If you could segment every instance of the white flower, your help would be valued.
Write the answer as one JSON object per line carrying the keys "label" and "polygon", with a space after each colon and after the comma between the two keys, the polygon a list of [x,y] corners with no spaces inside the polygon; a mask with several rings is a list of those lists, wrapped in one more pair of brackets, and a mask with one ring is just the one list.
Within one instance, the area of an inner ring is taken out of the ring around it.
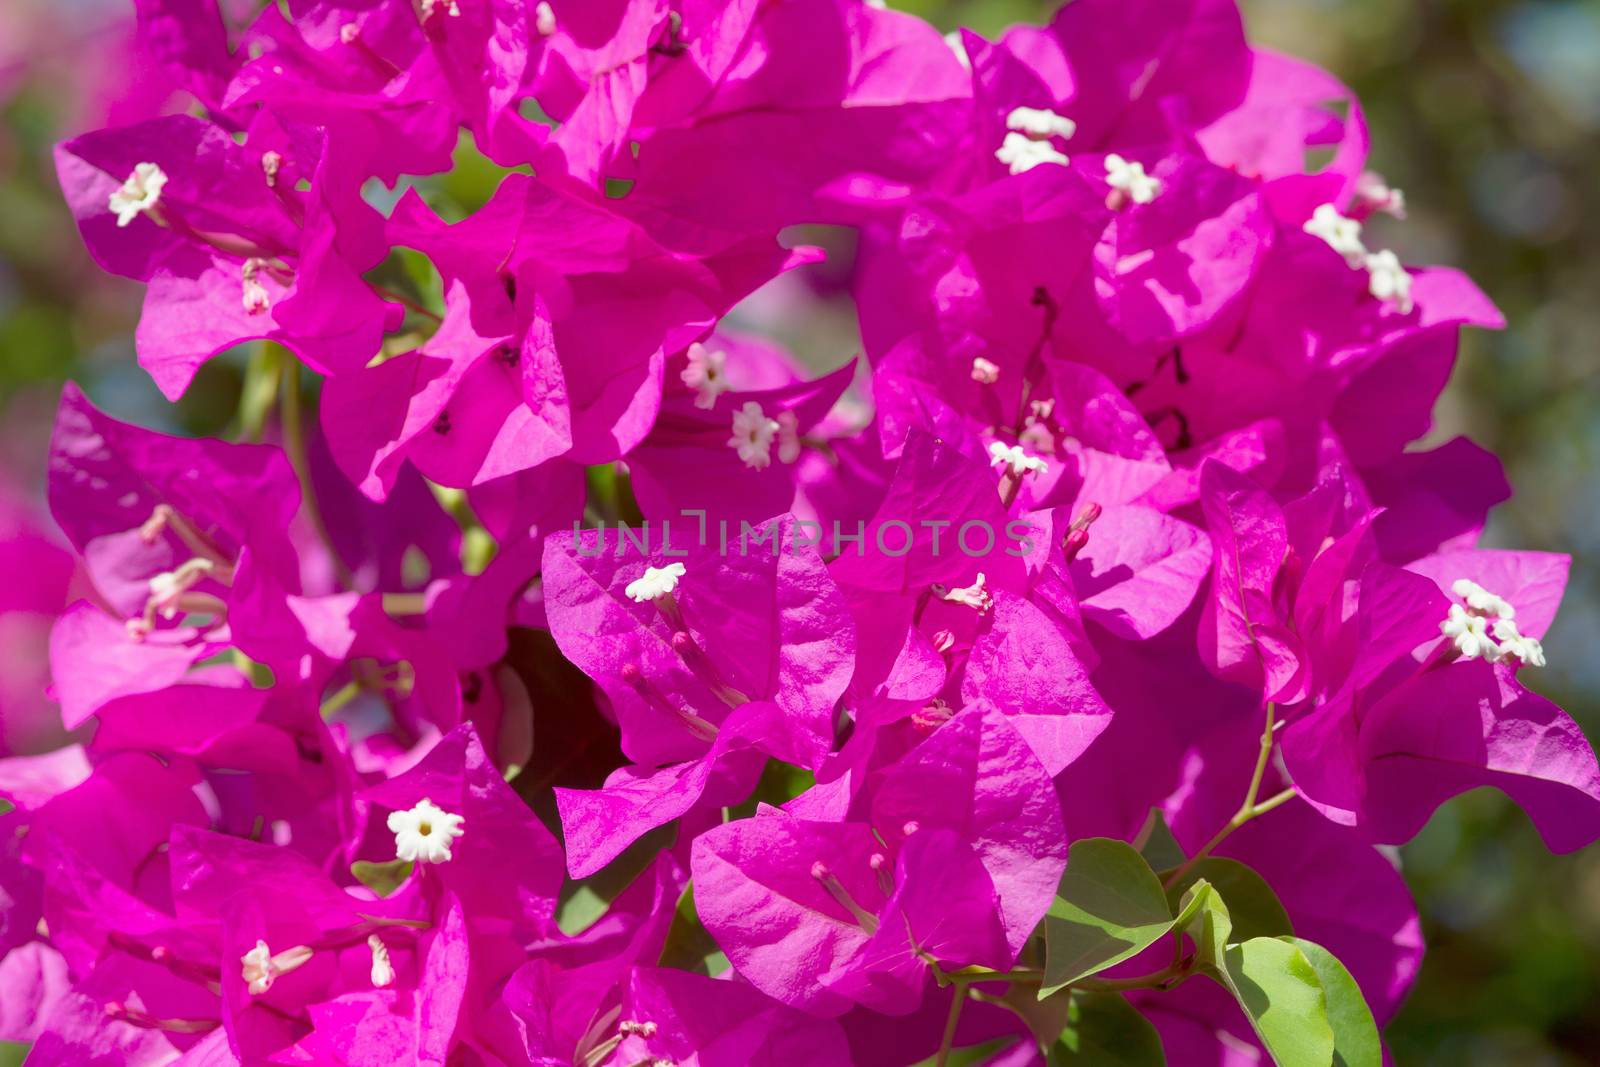
{"label": "white flower", "polygon": [[1538,667],[1547,666],[1541,643],[1538,639],[1522,635],[1513,619],[1502,617],[1493,623],[1493,635],[1500,643],[1500,655],[1505,656],[1513,656],[1524,665]]}
{"label": "white flower", "polygon": [[1381,175],[1372,171],[1366,171],[1359,175],[1355,189],[1355,195],[1362,205],[1370,211],[1383,212],[1402,220],[1406,218],[1406,200],[1402,190],[1389,186]]}
{"label": "white flower", "polygon": [[160,572],[150,578],[148,584],[150,597],[163,617],[170,619],[175,617],[177,600],[187,588],[176,572]]}
{"label": "white flower", "polygon": [[258,940],[253,948],[241,957],[241,976],[247,984],[247,991],[253,995],[260,995],[270,989],[273,979],[271,971],[271,951],[265,940]]}
{"label": "white flower", "polygon": [[679,375],[685,386],[697,392],[695,406],[701,409],[711,409],[719,395],[730,387],[726,377],[726,352],[709,350],[702,344],[697,342],[690,345],[687,354],[689,363]]}
{"label": "white flower", "polygon": [[148,580],[151,607],[165,618],[172,619],[176,617],[183,596],[214,570],[215,565],[208,559],[195,558],[187,561],[173,571],[159,572]]}
{"label": "white flower", "polygon": [[975,357],[972,364],[971,376],[974,381],[985,385],[995,384],[1000,375],[1000,369],[998,365],[982,357]]}
{"label": "white flower", "polygon": [[1370,276],[1369,291],[1372,296],[1382,301],[1393,302],[1402,314],[1409,314],[1415,307],[1411,296],[1412,278],[1392,251],[1384,250],[1366,257],[1365,264]]}
{"label": "white flower", "polygon": [[1147,174],[1141,163],[1125,159],[1114,153],[1107,156],[1105,162],[1108,185],[1123,193],[1134,203],[1143,205],[1152,202],[1161,192],[1163,187],[1161,181]]}
{"label": "white flower", "polygon": [[395,836],[397,858],[403,861],[418,863],[437,863],[452,860],[451,843],[463,834],[463,817],[443,810],[425,798],[409,810],[392,812],[387,818],[387,827]]}
{"label": "white flower", "polygon": [[555,33],[557,26],[555,14],[548,0],[542,0],[535,8],[535,28],[541,37],[550,37]]}
{"label": "white flower", "polygon": [[774,420],[766,417],[759,403],[752,400],[747,402],[732,416],[732,434],[726,443],[735,449],[743,463],[754,469],[764,469],[770,465],[770,454],[773,441],[779,430],[779,424]]}
{"label": "white flower", "polygon": [[265,262],[259,258],[253,257],[246,260],[242,268],[242,306],[247,314],[256,315],[266,312],[270,305],[270,294],[259,280],[259,274]]}
{"label": "white flower", "polygon": [[1451,604],[1447,619],[1440,623],[1440,632],[1450,639],[1463,658],[1470,659],[1482,657],[1492,662],[1499,658],[1500,650],[1488,633],[1488,621],[1481,616],[1469,614],[1460,604]]}
{"label": "white flower", "polygon": [[1362,241],[1362,224],[1358,221],[1344,216],[1331,204],[1323,204],[1317,208],[1311,219],[1304,224],[1303,229],[1306,233],[1319,238],[1341,255],[1352,268],[1363,268],[1366,262],[1367,250]]}
{"label": "white flower", "polygon": [[389,986],[394,982],[395,974],[388,949],[377,935],[373,934],[368,937],[367,942],[372,954],[371,981],[375,987],[382,988]]}
{"label": "white flower", "polygon": [[152,211],[158,204],[168,177],[158,165],[148,162],[140,162],[121,186],[110,195],[108,203],[110,210],[116,214],[118,227],[127,227],[140,213]]}
{"label": "white flower", "polygon": [[265,941],[258,939],[254,947],[241,957],[241,975],[247,986],[247,992],[252,995],[261,995],[270,990],[276,978],[298,968],[312,957],[312,949],[302,945],[292,947],[284,952],[274,955]]}
{"label": "white flower", "polygon": [[1454,595],[1464,601],[1471,612],[1478,615],[1489,616],[1507,620],[1515,619],[1515,611],[1512,605],[1503,598],[1489,591],[1477,583],[1467,578],[1462,578],[1455,581],[1451,588]]}
{"label": "white flower", "polygon": [[1006,124],[1009,130],[1022,133],[1034,139],[1042,140],[1053,137],[1071,140],[1077,129],[1074,121],[1047,109],[1038,109],[1027,107],[1017,107],[1008,114]]}
{"label": "white flower", "polygon": [[1515,609],[1508,601],[1468,578],[1460,578],[1451,583],[1451,592],[1465,604],[1451,604],[1447,618],[1440,626],[1441,632],[1451,639],[1464,658],[1482,657],[1493,663],[1513,657],[1520,665],[1542,667],[1547,664],[1540,640],[1522,634],[1515,621]]}
{"label": "white flower", "polygon": [[674,592],[680,579],[686,574],[685,564],[675,562],[661,568],[648,567],[641,577],[628,584],[623,592],[635,602],[640,603],[651,601]]}
{"label": "white flower", "polygon": [[964,605],[973,609],[981,615],[986,613],[993,607],[993,598],[986,588],[986,579],[984,573],[979,572],[972,586],[952,589],[939,585],[932,586],[934,593],[946,602]]}
{"label": "white flower", "polygon": [[1044,474],[1047,470],[1047,464],[1037,457],[1028,455],[1020,446],[1008,446],[1000,442],[992,442],[989,447],[992,465],[1002,467],[1013,477],[1019,477],[1029,472]]}
{"label": "white flower", "polygon": [[1074,121],[1049,110],[1021,106],[1013,109],[1007,116],[1006,124],[1009,131],[995,154],[996,159],[1007,166],[1013,175],[1023,173],[1045,163],[1067,166],[1070,159],[1050,143],[1052,138],[1070,139],[1077,130]]}
{"label": "white flower", "polygon": [[995,157],[999,162],[1006,165],[1012,175],[1018,175],[1046,163],[1065,166],[1070,162],[1068,157],[1056,149],[1047,141],[1035,140],[1022,133],[1010,132],[1006,136],[1000,148],[996,150]]}

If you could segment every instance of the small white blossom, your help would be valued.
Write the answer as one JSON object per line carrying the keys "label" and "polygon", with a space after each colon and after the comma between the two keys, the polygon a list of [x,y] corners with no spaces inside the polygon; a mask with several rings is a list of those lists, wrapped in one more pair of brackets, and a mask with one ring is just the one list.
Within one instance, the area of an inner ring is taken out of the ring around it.
{"label": "small white blossom", "polygon": [[451,861],[451,843],[463,834],[464,817],[445,811],[425,798],[409,810],[392,812],[387,818],[387,827],[395,836],[397,858],[403,861],[419,863],[437,863]]}
{"label": "small white blossom", "polygon": [[992,442],[989,447],[992,465],[1002,467],[1013,477],[1020,477],[1029,472],[1044,474],[1047,470],[1047,464],[1037,457],[1028,455],[1020,446],[1008,446],[1000,442]]}
{"label": "small white blossom", "polygon": [[195,558],[187,561],[173,571],[159,572],[148,580],[150,607],[164,618],[173,619],[178,613],[183,596],[214,571],[215,566],[209,559]]}
{"label": "small white blossom", "polygon": [[743,463],[754,469],[764,469],[770,465],[772,444],[779,430],[779,423],[765,415],[759,403],[751,399],[732,415],[732,434],[726,443],[735,449]]}
{"label": "small white blossom", "polygon": [[986,613],[993,607],[993,597],[986,588],[985,574],[979,571],[973,584],[962,588],[950,588],[940,585],[933,585],[933,592],[943,601],[962,605],[972,608],[981,615]]}
{"label": "small white blossom", "polygon": [[157,207],[169,177],[156,163],[140,162],[122,185],[110,195],[108,203],[110,210],[116,214],[118,227],[126,227],[141,213],[151,211]]}
{"label": "small white blossom", "polygon": [[1515,609],[1507,600],[1468,578],[1459,578],[1451,584],[1451,592],[1464,603],[1451,604],[1447,618],[1440,626],[1441,632],[1451,639],[1462,656],[1468,659],[1482,657],[1494,663],[1513,657],[1520,665],[1542,667],[1547,663],[1539,639],[1522,634],[1515,620]]}
{"label": "small white blossom", "polygon": [[535,8],[535,28],[541,37],[550,37],[556,32],[557,24],[555,14],[548,0],[542,0]]}
{"label": "small white blossom", "polygon": [[1056,149],[1047,141],[1035,140],[1022,133],[1012,131],[1007,134],[1000,148],[995,151],[995,159],[1007,166],[1012,175],[1018,175],[1046,163],[1065,166],[1070,162],[1068,157]]}
{"label": "small white blossom", "polygon": [[1412,277],[1404,268],[1393,251],[1385,250],[1366,256],[1365,264],[1370,276],[1369,291],[1372,296],[1382,301],[1393,302],[1402,314],[1408,314],[1415,308],[1411,295]]}
{"label": "small white blossom", "polygon": [[372,954],[371,981],[374,986],[380,988],[388,987],[394,982],[395,973],[388,949],[377,935],[373,934],[368,937],[367,942]]}
{"label": "small white blossom", "polygon": [[1355,194],[1359,202],[1370,212],[1383,212],[1402,220],[1406,218],[1406,200],[1403,190],[1389,186],[1382,176],[1372,171],[1366,171],[1359,175],[1355,189]]}
{"label": "small white blossom", "polygon": [[1492,662],[1499,658],[1500,649],[1488,633],[1488,620],[1481,616],[1470,614],[1460,604],[1451,604],[1447,619],[1440,623],[1440,632],[1450,639],[1463,658],[1470,659],[1482,657]]}
{"label": "small white blossom", "polygon": [[247,314],[256,315],[266,312],[270,305],[270,294],[258,278],[264,263],[261,259],[253,257],[245,261],[242,270],[242,306]]}
{"label": "small white blossom", "polygon": [[258,940],[253,948],[241,957],[241,976],[247,984],[247,991],[253,995],[260,995],[270,989],[273,979],[271,971],[271,951],[265,940]]}
{"label": "small white blossom", "polygon": [[1124,194],[1135,204],[1148,204],[1161,194],[1163,186],[1160,180],[1148,175],[1140,162],[1128,160],[1114,153],[1107,156],[1105,161],[1107,182],[1112,188]]}
{"label": "small white blossom", "polygon": [[1070,159],[1051,143],[1052,138],[1070,139],[1077,130],[1074,121],[1049,110],[1018,106],[1007,115],[1006,124],[1009,131],[995,154],[996,159],[1007,166],[1013,175],[1023,173],[1045,163],[1067,165]]}
{"label": "small white blossom", "polygon": [[974,381],[985,385],[991,385],[998,381],[1000,374],[1000,367],[991,361],[982,357],[975,357],[972,364],[971,376]]}
{"label": "small white blossom", "polygon": [[1541,643],[1538,639],[1520,634],[1515,622],[1511,619],[1502,617],[1493,623],[1493,635],[1500,643],[1500,656],[1513,656],[1526,666],[1546,667],[1546,661]]}
{"label": "small white blossom", "polygon": [[689,388],[697,393],[695,404],[699,409],[710,409],[714,407],[717,397],[729,388],[726,373],[727,354],[720,350],[710,350],[697,341],[687,351],[688,364],[680,374],[681,381]]}
{"label": "small white blossom", "polygon": [[643,574],[625,587],[625,594],[635,602],[640,603],[651,601],[674,592],[679,581],[686,573],[685,565],[679,562],[675,562],[663,567],[648,567]]}
{"label": "small white blossom", "polygon": [[241,957],[241,974],[249,994],[259,996],[269,991],[277,977],[295,970],[312,957],[312,950],[306,946],[295,946],[281,953],[274,955],[265,941],[258,939],[254,947]]}
{"label": "small white blossom", "polygon": [[1018,106],[1007,115],[1006,123],[1008,130],[1022,133],[1034,139],[1043,140],[1053,137],[1071,139],[1078,128],[1073,120],[1049,110]]}
{"label": "small white blossom", "polygon": [[1469,609],[1475,614],[1508,620],[1515,619],[1515,610],[1509,602],[1470,579],[1462,578],[1455,581],[1451,588],[1454,595],[1464,601]]}
{"label": "small white blossom", "polygon": [[1352,268],[1363,268],[1366,262],[1367,250],[1362,240],[1363,223],[1343,215],[1331,204],[1323,204],[1317,208],[1311,219],[1304,224],[1303,229],[1306,233],[1319,238],[1341,255]]}
{"label": "small white blossom", "polygon": [[150,578],[148,582],[149,593],[162,617],[170,619],[175,617],[178,598],[187,588],[176,572],[160,572]]}

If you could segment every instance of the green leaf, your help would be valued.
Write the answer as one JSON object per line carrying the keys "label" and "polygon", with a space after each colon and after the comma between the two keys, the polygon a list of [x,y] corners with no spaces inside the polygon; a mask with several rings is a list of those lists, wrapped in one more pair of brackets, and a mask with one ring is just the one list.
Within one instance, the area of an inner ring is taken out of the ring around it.
{"label": "green leaf", "polygon": [[1068,864],[1045,921],[1047,949],[1044,981],[1039,992],[1040,1000],[1069,984],[1131,958],[1172,929],[1173,915],[1156,874],[1132,846],[1112,838],[1082,839],[1071,846]]}
{"label": "green leaf", "polygon": [[1227,947],[1222,970],[1209,972],[1233,993],[1277,1067],[1330,1067],[1336,1043],[1319,974],[1304,953],[1289,939],[1257,938]]}
{"label": "green leaf", "polygon": [[1154,1026],[1119,994],[1075,991],[1071,994],[1067,1026],[1048,1050],[1049,1067],[1165,1067],[1166,1061],[1160,1037]]}
{"label": "green leaf", "polygon": [[811,788],[815,785],[814,774],[809,770],[775,759],[769,759],[766,764],[755,788],[743,803],[728,808],[729,820],[753,817],[762,802],[778,808]]}
{"label": "green leaf", "polygon": [[659,966],[677,968],[714,977],[730,969],[730,962],[700,920],[694,902],[694,889],[692,883],[684,891],[679,900],[658,961]]}
{"label": "green leaf", "polygon": [[1058,1037],[1068,1024],[1071,994],[1060,995],[1040,1000],[1031,987],[1020,983],[1011,983],[1002,994],[995,997],[975,990],[971,995],[974,999],[985,1000],[1004,1006],[1021,1018],[1027,1026],[1039,1050],[1047,1049]]}
{"label": "green leaf", "polygon": [[1173,835],[1160,809],[1152,807],[1139,851],[1153,869],[1160,871],[1176,868],[1184,862],[1187,857]]}
{"label": "green leaf", "polygon": [[568,936],[575,936],[585,930],[607,912],[612,902],[651,867],[660,853],[672,845],[676,837],[676,823],[651,830],[634,842],[607,866],[586,879],[565,881],[558,900],[556,916],[559,929]]}
{"label": "green leaf", "polygon": [[414,865],[410,862],[397,859],[382,863],[364,861],[356,861],[352,863],[350,869],[353,876],[380,897],[387,897],[400,888],[410,876]]}
{"label": "green leaf", "polygon": [[1334,1048],[1334,1035],[1319,973],[1291,938],[1258,937],[1237,943],[1228,904],[1208,881],[1201,879],[1186,892],[1180,924],[1196,943],[1196,970],[1225,986],[1241,1005],[1257,1034],[1279,1067],[1331,1067]]}
{"label": "green leaf", "polygon": [[1196,946],[1196,965],[1201,969],[1219,970],[1232,930],[1232,924],[1226,903],[1208,882],[1201,880],[1190,887],[1181,901],[1182,906],[1175,926],[1193,939]]}
{"label": "green leaf", "polygon": [[1322,946],[1297,938],[1281,938],[1297,947],[1305,956],[1317,973],[1326,999],[1328,1018],[1333,1032],[1335,1045],[1332,1067],[1381,1067],[1383,1061],[1381,1043],[1375,1021],[1361,991],[1344,965]]}
{"label": "green leaf", "polygon": [[[1274,892],[1262,877],[1250,867],[1235,860],[1218,857],[1207,857],[1194,865],[1167,893],[1169,903],[1176,907],[1190,886],[1203,878],[1225,902],[1232,927],[1231,941],[1245,941],[1257,937],[1273,937],[1293,935],[1291,920]],[[1164,883],[1170,872],[1164,872],[1162,878]]]}

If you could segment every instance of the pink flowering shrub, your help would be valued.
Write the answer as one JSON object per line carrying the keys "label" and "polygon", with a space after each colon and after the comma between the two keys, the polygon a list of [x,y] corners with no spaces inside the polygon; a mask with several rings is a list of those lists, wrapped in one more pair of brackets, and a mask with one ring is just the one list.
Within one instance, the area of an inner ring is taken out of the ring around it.
{"label": "pink flowering shrub", "polygon": [[[1367,241],[1362,221],[1405,205],[1368,167],[1360,103],[1323,71],[1248,46],[1232,0],[1075,0],[1047,26],[951,35],[865,0],[297,0],[243,18],[206,0],[137,0],[140,68],[187,94],[190,110],[85,134],[57,148],[61,189],[97,264],[146,284],[136,355],[169,400],[182,396],[204,362],[247,342],[256,354],[245,399],[282,392],[239,441],[177,439],[113,420],[68,386],[49,455],[49,505],[83,572],[48,638],[53,700],[80,744],[0,761],[0,1039],[32,1042],[31,1065],[654,1067],[1156,1064],[1380,1067],[1381,1030],[1415,978],[1423,951],[1416,908],[1388,855],[1456,793],[1491,785],[1520,803],[1552,849],[1577,850],[1600,836],[1600,766],[1574,722],[1518,679],[1539,668],[1569,568],[1566,557],[1475,548],[1489,510],[1510,496],[1497,459],[1465,439],[1418,451],[1465,326],[1498,327],[1494,306],[1455,270],[1408,265]],[[862,344],[823,373],[729,313],[793,270],[825,288],[799,225],[838,227]],[[17,543],[17,610],[56,612],[74,562],[34,534]],[[460,218],[430,201],[428,180],[473,157],[502,171],[492,197]],[[394,286],[396,262],[438,283]]]}

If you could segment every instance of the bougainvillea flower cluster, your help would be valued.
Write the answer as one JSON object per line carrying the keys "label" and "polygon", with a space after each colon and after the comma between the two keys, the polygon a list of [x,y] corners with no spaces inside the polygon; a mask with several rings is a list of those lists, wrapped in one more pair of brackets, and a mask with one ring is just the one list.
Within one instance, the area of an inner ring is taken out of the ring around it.
{"label": "bougainvillea flower cluster", "polygon": [[[77,560],[31,529],[7,538],[7,613],[49,616],[50,696],[73,745],[0,760],[0,1039],[32,1043],[30,1064],[514,1067],[905,1067],[954,1063],[1380,1066],[1381,1032],[1422,965],[1419,919],[1391,853],[1456,793],[1491,785],[1521,804],[1551,849],[1576,850],[1600,836],[1600,766],[1572,719],[1530,688],[1567,579],[1566,557],[1477,547],[1489,510],[1510,496],[1497,459],[1465,438],[1422,449],[1463,328],[1502,325],[1490,301],[1455,270],[1405,263],[1377,240],[1405,203],[1369,166],[1361,105],[1327,73],[1248,44],[1232,0],[1082,0],[991,41],[859,0],[308,0],[262,5],[136,0],[140,65],[181,108],[64,142],[55,155],[64,197],[97,264],[144,285],[136,357],[167,399],[179,398],[210,359],[250,357],[236,438],[185,440],[115,420],[69,384],[49,455],[49,507]],[[860,350],[794,355],[741,311],[753,294],[804,330],[810,300],[854,307]],[[6,726],[53,713],[37,671],[7,653]],[[495,175],[492,193],[468,204],[440,194],[458,168]]]}

